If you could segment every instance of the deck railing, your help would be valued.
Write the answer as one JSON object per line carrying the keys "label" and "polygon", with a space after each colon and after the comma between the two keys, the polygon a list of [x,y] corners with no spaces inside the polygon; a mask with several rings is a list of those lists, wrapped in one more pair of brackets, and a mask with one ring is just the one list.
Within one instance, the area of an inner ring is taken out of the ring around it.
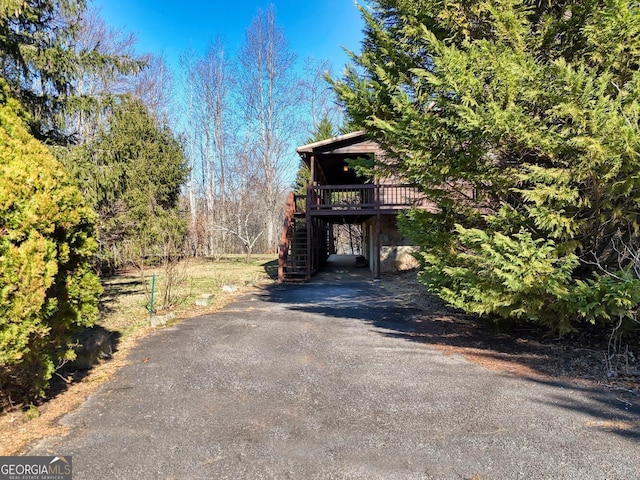
{"label": "deck railing", "polygon": [[420,192],[414,187],[406,185],[384,185],[362,184],[360,185],[320,186],[310,187],[307,205],[310,211],[338,211],[398,209],[415,205],[421,198]]}

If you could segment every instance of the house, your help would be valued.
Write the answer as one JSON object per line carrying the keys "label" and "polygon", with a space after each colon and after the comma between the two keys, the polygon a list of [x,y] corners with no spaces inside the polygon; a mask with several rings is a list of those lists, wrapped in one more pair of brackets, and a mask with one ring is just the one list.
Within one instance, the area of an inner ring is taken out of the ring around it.
{"label": "house", "polygon": [[336,252],[335,225],[359,225],[362,249],[359,253],[365,258],[374,278],[379,278],[381,273],[414,267],[416,262],[412,255],[415,250],[399,232],[397,226],[397,215],[401,210],[415,206],[429,208],[416,188],[406,184],[396,177],[367,177],[360,174],[350,165],[349,160],[360,159],[372,159],[374,164],[386,161],[386,154],[377,143],[367,138],[365,131],[360,131],[297,147],[297,152],[311,172],[305,195],[289,194],[279,251],[279,281],[308,281],[313,274],[323,267],[329,255]]}

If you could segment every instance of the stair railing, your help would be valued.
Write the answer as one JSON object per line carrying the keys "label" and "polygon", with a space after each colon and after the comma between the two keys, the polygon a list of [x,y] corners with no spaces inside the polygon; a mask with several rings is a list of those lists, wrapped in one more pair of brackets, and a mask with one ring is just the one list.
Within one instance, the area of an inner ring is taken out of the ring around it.
{"label": "stair railing", "polygon": [[278,270],[278,282],[282,283],[284,280],[284,272],[288,254],[293,236],[294,226],[294,215],[296,211],[296,202],[294,193],[290,192],[287,198],[283,227],[281,235],[279,247]]}

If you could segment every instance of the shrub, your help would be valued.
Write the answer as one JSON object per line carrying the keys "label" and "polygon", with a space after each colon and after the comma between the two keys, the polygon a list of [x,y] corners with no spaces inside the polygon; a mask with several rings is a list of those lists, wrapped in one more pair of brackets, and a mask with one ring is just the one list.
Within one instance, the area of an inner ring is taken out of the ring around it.
{"label": "shrub", "polygon": [[91,259],[97,246],[94,237],[94,212],[85,206],[78,190],[70,181],[61,165],[56,162],[45,146],[29,135],[24,124],[24,115],[17,101],[8,97],[6,85],[0,83],[0,406],[5,407],[9,403],[26,401],[42,395],[58,363],[73,356],[69,343],[71,334],[80,327],[92,325],[98,316],[98,298],[102,288],[91,266]]}
{"label": "shrub", "polygon": [[570,323],[562,321],[567,318],[566,311],[571,301],[571,274],[577,263],[575,255],[559,256],[552,240],[533,239],[530,233],[523,230],[509,237],[500,233],[489,234],[479,229],[466,229],[457,224],[456,229],[461,243],[465,248],[465,252],[446,258],[430,253],[422,253],[425,267],[421,275],[423,281],[429,288],[454,306],[482,315],[496,315],[504,319],[524,317],[564,332],[572,329]]}
{"label": "shrub", "polygon": [[352,56],[355,66],[347,70],[344,80],[332,82],[353,123],[379,143],[391,160],[380,167],[419,187],[434,207],[424,214],[410,213],[404,218],[404,230],[422,249],[423,279],[431,290],[463,309],[484,315],[541,323],[560,333],[579,328],[591,331],[591,324],[640,326],[640,272],[634,260],[640,238],[640,8],[631,0],[575,2],[428,0],[372,0],[362,12],[366,23],[362,54]]}

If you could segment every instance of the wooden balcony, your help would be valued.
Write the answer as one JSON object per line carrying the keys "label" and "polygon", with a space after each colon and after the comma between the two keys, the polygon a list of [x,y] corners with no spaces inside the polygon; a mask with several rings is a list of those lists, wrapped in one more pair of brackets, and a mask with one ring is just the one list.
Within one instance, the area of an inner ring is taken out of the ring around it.
{"label": "wooden balcony", "polygon": [[394,213],[399,210],[414,206],[419,206],[422,201],[422,196],[416,188],[408,185],[386,185],[358,184],[360,185],[319,186],[309,187],[307,197],[295,197],[296,213],[304,213],[308,210],[309,215],[315,216],[371,215],[381,213]]}

